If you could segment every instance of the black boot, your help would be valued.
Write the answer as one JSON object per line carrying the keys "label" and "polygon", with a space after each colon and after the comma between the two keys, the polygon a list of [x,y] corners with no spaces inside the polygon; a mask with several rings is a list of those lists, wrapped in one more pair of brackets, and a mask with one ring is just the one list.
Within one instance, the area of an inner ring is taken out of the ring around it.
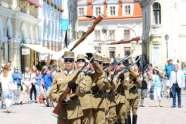
{"label": "black boot", "polygon": [[132,122],[132,124],[137,124],[137,115],[133,115]]}
{"label": "black boot", "polygon": [[127,116],[127,124],[131,124],[131,117],[129,113]]}

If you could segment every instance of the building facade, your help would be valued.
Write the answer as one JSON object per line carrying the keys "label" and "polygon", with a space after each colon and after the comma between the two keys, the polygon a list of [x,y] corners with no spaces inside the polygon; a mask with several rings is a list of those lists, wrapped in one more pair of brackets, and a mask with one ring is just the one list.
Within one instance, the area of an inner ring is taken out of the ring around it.
{"label": "building facade", "polygon": [[61,46],[62,38],[62,32],[60,27],[61,23],[63,9],[62,6],[62,0],[43,0],[42,2],[42,6],[39,11],[39,19],[41,20],[40,25],[40,36],[42,43],[43,46],[48,48],[54,51],[57,51],[61,49],[62,45]]}
{"label": "building facade", "polygon": [[148,1],[144,0],[140,0],[141,4],[143,13],[144,20],[143,29],[143,34],[142,38],[143,42],[143,53],[147,55],[150,62],[151,63],[156,66],[164,67],[164,65],[168,59],[178,60],[185,61],[186,59],[186,58],[184,54],[185,50],[184,45],[185,47],[186,41],[185,43],[186,37],[186,16],[184,16],[184,8],[186,4],[186,1],[182,0],[171,0],[173,1],[165,0],[150,0]]}
{"label": "building facade", "polygon": [[[21,68],[21,62],[23,62],[27,65],[31,65],[33,59],[31,59],[35,56],[33,52],[28,52],[22,56],[22,50],[21,48],[23,43],[37,43],[39,42],[38,35],[39,26],[38,25],[38,21],[39,21],[37,17],[38,15],[39,1],[35,0],[1,0],[0,3],[0,59],[1,57],[0,62],[1,64],[9,62],[12,62],[12,66]],[[24,49],[27,51],[29,50]]]}
{"label": "building facade", "polygon": [[141,54],[141,42],[137,43],[139,44],[133,43],[115,45],[111,45],[109,44],[116,41],[125,40],[129,40],[136,37],[141,37],[142,35],[142,16],[140,4],[134,0],[78,0],[78,36],[80,37],[83,32],[87,31],[88,28],[92,25],[93,19],[87,18],[88,17],[86,16],[91,17],[91,16],[96,17],[100,15],[103,16],[103,20],[97,25],[93,33],[88,36],[85,41],[81,44],[80,45],[78,50],[76,51],[81,53],[84,52],[98,52],[104,56],[106,57],[113,58],[121,58],[125,56],[129,55],[134,46],[135,46],[135,54]]}

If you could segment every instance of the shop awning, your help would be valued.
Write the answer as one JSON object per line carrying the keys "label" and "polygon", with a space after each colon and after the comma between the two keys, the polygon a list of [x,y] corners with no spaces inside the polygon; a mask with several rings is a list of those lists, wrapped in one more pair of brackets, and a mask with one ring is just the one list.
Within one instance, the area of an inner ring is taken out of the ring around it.
{"label": "shop awning", "polygon": [[55,52],[47,48],[42,46],[43,45],[31,44],[23,44],[23,46],[27,47],[37,52],[42,54],[46,54],[53,55]]}

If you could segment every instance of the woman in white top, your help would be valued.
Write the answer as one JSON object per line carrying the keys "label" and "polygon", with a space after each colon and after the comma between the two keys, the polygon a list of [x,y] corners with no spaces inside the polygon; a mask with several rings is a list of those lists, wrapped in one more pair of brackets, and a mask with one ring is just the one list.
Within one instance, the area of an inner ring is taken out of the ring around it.
{"label": "woman in white top", "polygon": [[2,87],[2,93],[3,103],[4,103],[6,107],[6,111],[4,111],[8,113],[12,112],[10,110],[10,108],[13,102],[13,94],[12,90],[14,86],[13,85],[13,81],[12,77],[9,72],[9,68],[8,65],[4,65],[3,68],[3,70],[0,76],[0,80]]}

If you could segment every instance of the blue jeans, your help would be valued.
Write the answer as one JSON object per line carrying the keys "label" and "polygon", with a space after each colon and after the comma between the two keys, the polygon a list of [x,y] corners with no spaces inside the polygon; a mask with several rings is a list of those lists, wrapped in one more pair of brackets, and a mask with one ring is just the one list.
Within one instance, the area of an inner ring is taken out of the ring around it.
{"label": "blue jeans", "polygon": [[173,97],[173,102],[172,106],[175,107],[176,107],[176,95],[178,98],[178,107],[181,107],[181,87],[180,89],[177,83],[175,85],[174,83],[171,89],[171,90]]}

